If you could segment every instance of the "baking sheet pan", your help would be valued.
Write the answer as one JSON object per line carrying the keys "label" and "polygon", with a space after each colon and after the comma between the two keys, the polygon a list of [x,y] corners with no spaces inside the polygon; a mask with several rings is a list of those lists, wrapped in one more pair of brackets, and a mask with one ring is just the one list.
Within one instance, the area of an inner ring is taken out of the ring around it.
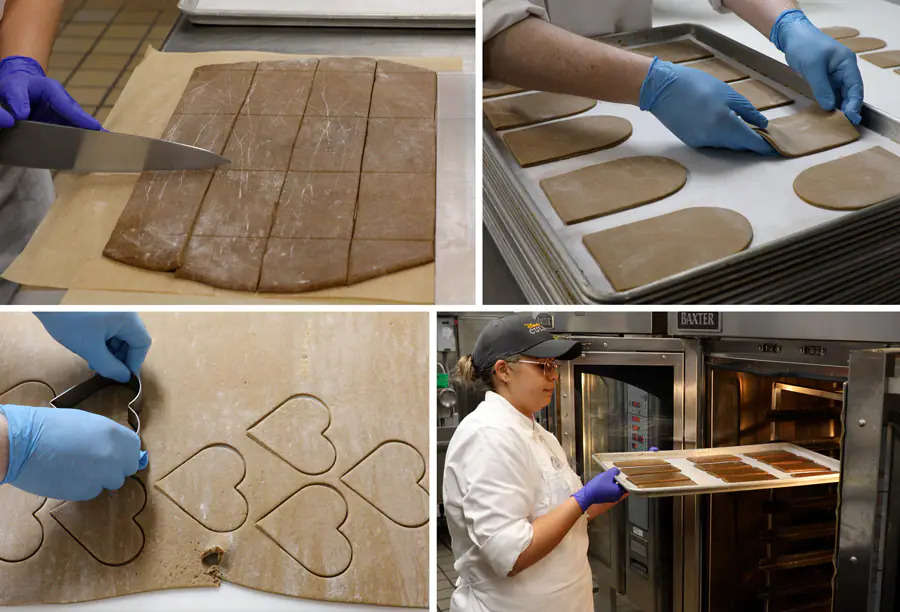
{"label": "baking sheet pan", "polygon": [[[690,281],[700,282],[730,265],[764,255],[776,249],[789,248],[798,241],[842,223],[847,217],[862,217],[873,209],[898,204],[892,201],[855,212],[825,210],[803,202],[793,191],[794,177],[807,168],[879,145],[900,155],[900,125],[896,120],[866,108],[860,140],[847,146],[796,159],[766,158],[754,154],[715,150],[694,150],[684,145],[650,114],[628,105],[601,102],[582,116],[609,114],[626,118],[634,125],[634,133],[628,141],[611,149],[524,169],[517,164],[497,133],[486,121],[484,131],[486,181],[493,192],[514,194],[506,198],[486,198],[485,219],[496,240],[506,254],[509,248],[533,255],[546,280],[533,279],[539,293],[548,292],[556,297],[573,301],[632,301],[644,295]],[[603,272],[580,240],[584,235],[694,206],[718,206],[734,210],[749,219],[755,236],[749,250],[629,291],[615,292]],[[614,159],[637,155],[660,155],[681,162],[689,171],[688,184],[679,192],[661,201],[566,227],[539,186],[539,180]],[[599,40],[629,46],[689,38],[710,50],[718,59],[747,70],[753,78],[773,86],[796,101],[793,105],[763,112],[770,119],[795,113],[799,109],[813,105],[807,83],[785,66],[701,26],[681,25],[605,37]],[[521,280],[523,269],[513,270]]]}
{"label": "baking sheet pan", "polygon": [[[746,455],[750,453],[769,451],[786,451],[811,460],[836,472],[840,472],[840,461],[790,443],[779,442],[765,444],[672,451],[619,453],[597,453],[592,455],[594,462],[604,470],[615,467],[613,463],[639,459],[662,459],[677,467],[697,484],[693,486],[677,486],[648,489],[641,489],[632,484],[625,474],[619,474],[615,479],[632,495],[646,497],[662,497],[768,489],[835,483],[840,480],[840,473],[794,477]],[[737,483],[727,483],[697,468],[689,459],[716,455],[735,455],[740,457],[744,462],[776,476],[777,480],[771,480]]]}

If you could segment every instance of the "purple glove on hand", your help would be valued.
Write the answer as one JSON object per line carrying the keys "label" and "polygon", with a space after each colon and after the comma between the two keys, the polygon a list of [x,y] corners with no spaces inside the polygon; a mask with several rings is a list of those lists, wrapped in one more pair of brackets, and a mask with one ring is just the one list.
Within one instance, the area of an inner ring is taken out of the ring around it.
{"label": "purple glove on hand", "polygon": [[615,477],[621,471],[617,468],[612,468],[590,480],[585,486],[573,495],[573,496],[584,513],[591,505],[601,503],[609,503],[618,501],[627,491],[615,481]]}
{"label": "purple glove on hand", "polygon": [[101,130],[101,124],[84,111],[59,82],[46,76],[40,64],[32,58],[21,56],[10,56],[0,60],[0,103],[5,108],[0,108],[0,128],[11,128],[16,121],[28,120],[95,130]]}

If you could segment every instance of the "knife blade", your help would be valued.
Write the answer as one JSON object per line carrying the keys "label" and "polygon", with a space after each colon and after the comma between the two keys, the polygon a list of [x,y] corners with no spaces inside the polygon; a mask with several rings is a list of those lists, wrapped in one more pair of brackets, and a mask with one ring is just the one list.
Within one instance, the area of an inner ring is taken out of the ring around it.
{"label": "knife blade", "polygon": [[19,121],[13,128],[0,130],[0,164],[15,166],[77,172],[138,172],[146,170],[179,170],[206,169],[230,163],[228,159],[202,148],[151,138],[111,132],[103,132],[30,121]]}

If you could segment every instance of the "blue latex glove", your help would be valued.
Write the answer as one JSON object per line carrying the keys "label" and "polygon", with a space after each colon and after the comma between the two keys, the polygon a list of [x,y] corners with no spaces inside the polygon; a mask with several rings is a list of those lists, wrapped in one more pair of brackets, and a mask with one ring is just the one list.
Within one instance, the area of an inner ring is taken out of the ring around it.
{"label": "blue latex glove", "polygon": [[115,490],[121,487],[127,477],[146,467],[147,463],[146,452],[140,450],[140,440],[134,432],[107,418],[82,410],[3,405],[0,409],[8,424],[10,449],[8,470],[5,478],[0,484],[9,484],[36,495],[71,501],[82,501],[94,498],[104,489]]}
{"label": "blue latex glove", "polygon": [[775,150],[746,123],[762,128],[768,127],[768,120],[749,101],[728,85],[712,76],[699,70],[677,65],[655,58],[642,85],[639,104],[642,110],[649,111],[683,142],[692,148],[713,147],[754,152],[765,155],[775,155]]}
{"label": "blue latex glove", "polygon": [[626,492],[624,488],[615,481],[615,477],[621,471],[617,468],[612,468],[592,478],[582,489],[573,494],[573,496],[584,513],[591,505],[601,503],[609,503],[618,501]]}
{"label": "blue latex glove", "polygon": [[831,111],[839,107],[854,125],[860,124],[864,93],[863,81],[858,67],[856,55],[847,47],[822,32],[812,24],[800,9],[784,11],[776,21],[771,31],[770,39],[780,51],[784,52],[788,64],[802,75],[810,84],[817,101],[824,110]]}
{"label": "blue latex glove", "polygon": [[649,450],[651,452],[658,452],[659,450],[659,448],[654,446],[655,447],[650,447]]}
{"label": "blue latex glove", "polygon": [[59,82],[46,76],[40,64],[32,58],[21,56],[10,56],[0,60],[0,103],[6,108],[0,108],[0,128],[12,128],[15,121],[29,120],[96,130],[102,129],[100,123],[84,111]]}
{"label": "blue latex glove", "polygon": [[151,339],[143,323],[135,312],[46,312],[35,313],[50,335],[65,347],[86,360],[91,368],[103,376],[124,383],[130,380],[132,371],[137,375],[151,345]]}

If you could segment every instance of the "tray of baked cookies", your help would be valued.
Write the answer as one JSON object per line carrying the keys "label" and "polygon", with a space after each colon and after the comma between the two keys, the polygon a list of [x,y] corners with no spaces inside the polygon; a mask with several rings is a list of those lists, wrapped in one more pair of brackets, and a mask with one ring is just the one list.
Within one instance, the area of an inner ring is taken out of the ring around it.
{"label": "tray of baked cookies", "polygon": [[616,479],[630,494],[646,497],[660,497],[730,492],[835,483],[840,480],[840,461],[788,442],[774,442],[764,444],[685,450],[650,452],[598,453],[593,455],[593,461],[604,470],[618,468],[620,472]]}

